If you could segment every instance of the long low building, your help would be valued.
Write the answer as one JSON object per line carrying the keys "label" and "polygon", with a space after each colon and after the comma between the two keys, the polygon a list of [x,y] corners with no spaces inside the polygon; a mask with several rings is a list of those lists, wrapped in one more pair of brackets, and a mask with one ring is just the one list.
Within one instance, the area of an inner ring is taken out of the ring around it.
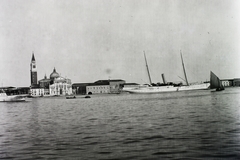
{"label": "long low building", "polygon": [[107,93],[110,93],[110,85],[106,84],[93,84],[86,86],[86,93],[91,94]]}
{"label": "long low building", "polygon": [[72,84],[73,92],[73,93],[78,94],[114,94],[119,93],[121,92],[124,85],[125,81],[120,79],[115,79],[111,80],[99,80],[93,83],[76,83]]}
{"label": "long low building", "polygon": [[223,79],[219,80],[221,81],[223,86],[226,87],[239,87],[240,85],[240,78],[235,78],[233,79]]}

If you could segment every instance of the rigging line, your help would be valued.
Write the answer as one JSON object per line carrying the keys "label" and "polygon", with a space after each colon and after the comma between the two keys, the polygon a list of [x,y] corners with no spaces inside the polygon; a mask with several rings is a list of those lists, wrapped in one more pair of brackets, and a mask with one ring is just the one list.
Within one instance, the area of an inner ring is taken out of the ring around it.
{"label": "rigging line", "polygon": [[184,79],[179,76],[177,76],[181,79],[185,82],[187,81]]}

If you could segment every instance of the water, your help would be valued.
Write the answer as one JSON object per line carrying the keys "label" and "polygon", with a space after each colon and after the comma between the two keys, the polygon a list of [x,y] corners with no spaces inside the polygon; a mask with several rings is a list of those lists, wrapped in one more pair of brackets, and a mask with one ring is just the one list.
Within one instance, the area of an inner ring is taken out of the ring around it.
{"label": "water", "polygon": [[144,159],[240,159],[240,88],[229,88],[221,92],[199,91],[178,92],[161,94],[147,94],[143,95],[127,94],[99,96],[93,96],[89,99],[85,99],[80,97],[76,99],[54,98],[39,98],[31,99],[27,102],[13,103],[0,103],[0,159],[17,159],[19,160],[28,159],[119,159],[123,160]]}

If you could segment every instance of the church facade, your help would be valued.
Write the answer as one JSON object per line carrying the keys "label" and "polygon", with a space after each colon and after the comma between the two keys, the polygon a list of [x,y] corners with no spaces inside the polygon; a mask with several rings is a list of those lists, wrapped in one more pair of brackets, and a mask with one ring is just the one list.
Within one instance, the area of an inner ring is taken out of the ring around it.
{"label": "church facade", "polygon": [[52,83],[49,86],[49,91],[50,95],[71,95],[72,93],[72,87],[71,80],[60,76],[56,71],[55,67],[53,71],[50,75],[50,78]]}
{"label": "church facade", "polygon": [[72,88],[71,81],[72,80],[68,79],[62,77],[58,77],[54,79],[54,83],[49,87],[50,95],[71,95],[72,93]]}

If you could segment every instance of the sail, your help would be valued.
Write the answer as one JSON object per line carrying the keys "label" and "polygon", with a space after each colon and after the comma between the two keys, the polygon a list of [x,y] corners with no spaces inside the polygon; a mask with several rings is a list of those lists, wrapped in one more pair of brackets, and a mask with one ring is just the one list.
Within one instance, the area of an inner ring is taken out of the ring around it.
{"label": "sail", "polygon": [[211,89],[224,90],[224,88],[219,78],[211,71],[210,74],[210,87]]}

